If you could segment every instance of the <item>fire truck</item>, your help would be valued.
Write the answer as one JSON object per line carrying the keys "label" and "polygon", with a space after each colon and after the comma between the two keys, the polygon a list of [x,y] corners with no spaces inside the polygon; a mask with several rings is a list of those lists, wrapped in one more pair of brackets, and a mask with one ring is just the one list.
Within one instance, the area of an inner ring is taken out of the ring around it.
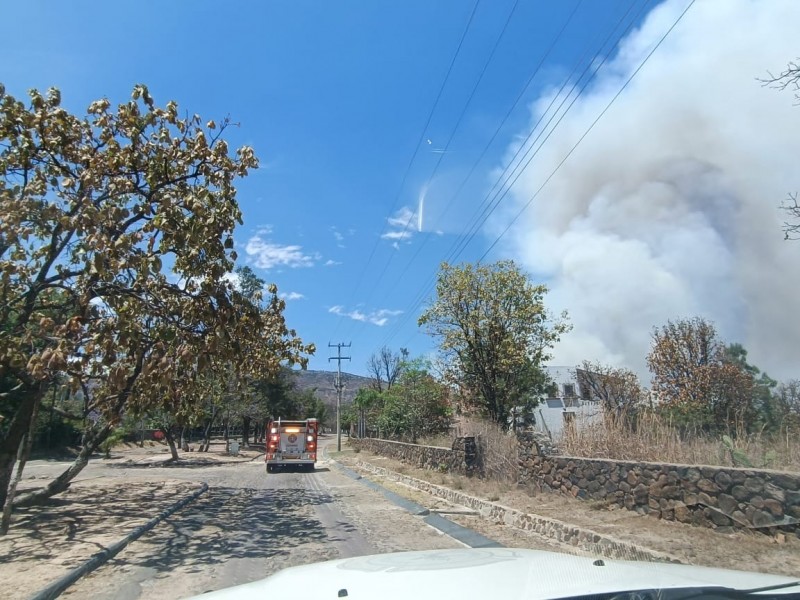
{"label": "fire truck", "polygon": [[280,419],[268,422],[265,460],[267,473],[273,473],[280,469],[284,469],[288,467],[296,467],[302,470],[313,471],[317,456],[317,442],[319,427],[318,419],[294,420],[284,420]]}

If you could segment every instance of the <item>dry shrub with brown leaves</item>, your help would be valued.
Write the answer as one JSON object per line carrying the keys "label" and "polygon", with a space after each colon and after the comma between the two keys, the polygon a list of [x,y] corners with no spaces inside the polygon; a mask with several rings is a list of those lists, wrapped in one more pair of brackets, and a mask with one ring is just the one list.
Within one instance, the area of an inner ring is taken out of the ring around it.
{"label": "dry shrub with brown leaves", "polygon": [[621,460],[765,468],[796,472],[800,472],[800,442],[795,434],[787,430],[777,434],[768,435],[760,433],[750,434],[741,433],[731,438],[709,435],[699,431],[682,431],[673,425],[664,417],[652,411],[644,411],[638,416],[635,431],[612,419],[592,422],[577,422],[574,427],[566,428],[557,442],[564,455],[592,458],[607,458]]}

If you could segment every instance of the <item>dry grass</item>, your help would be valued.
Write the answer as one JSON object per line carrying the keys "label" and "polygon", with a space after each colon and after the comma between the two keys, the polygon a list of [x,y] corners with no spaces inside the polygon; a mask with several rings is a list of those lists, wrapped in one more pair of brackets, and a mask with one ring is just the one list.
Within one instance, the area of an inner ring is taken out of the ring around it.
{"label": "dry grass", "polygon": [[602,422],[586,423],[577,422],[574,428],[566,429],[557,442],[561,451],[567,455],[594,458],[608,458],[622,460],[765,468],[796,472],[800,471],[800,441],[788,431],[778,435],[755,434],[734,436],[730,448],[721,436],[712,436],[699,432],[682,434],[679,430],[657,414],[647,412],[640,416],[635,432],[608,419]]}
{"label": "dry grass", "polygon": [[[514,435],[504,431],[495,423],[483,420],[473,419],[463,419],[460,424],[459,431],[460,436],[474,436],[479,447],[479,454],[482,460],[481,471],[486,478],[491,480],[512,483],[518,481],[517,443]],[[454,438],[446,433],[419,440],[423,444],[451,448]]]}

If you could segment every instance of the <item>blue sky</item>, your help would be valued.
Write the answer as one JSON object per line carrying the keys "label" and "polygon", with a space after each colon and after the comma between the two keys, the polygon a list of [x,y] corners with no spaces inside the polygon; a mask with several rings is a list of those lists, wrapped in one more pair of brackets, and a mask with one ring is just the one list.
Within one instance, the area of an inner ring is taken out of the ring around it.
{"label": "blue sky", "polygon": [[[612,53],[604,72],[580,96],[606,93],[632,72],[630,57],[643,57],[690,2],[629,2],[493,0],[480,2],[445,86],[441,87],[475,3],[466,0],[219,2],[58,3],[31,0],[6,4],[2,10],[6,25],[0,44],[3,61],[0,78],[10,93],[21,97],[28,88],[60,87],[65,107],[78,113],[99,96],[123,102],[135,83],[146,83],[159,105],[173,98],[185,110],[211,120],[229,116],[241,126],[229,130],[229,145],[252,145],[263,166],[237,187],[245,222],[235,236],[240,259],[287,296],[287,320],[305,339],[319,346],[310,368],[329,369],[327,342],[352,342],[350,372],[363,373],[367,357],[383,344],[408,347],[415,356],[433,351],[433,341],[417,331],[418,300],[433,282],[439,264],[468,229],[471,218],[555,88],[578,77],[570,71]],[[527,191],[524,177],[520,194],[511,194],[459,255],[458,261],[481,258],[519,208]],[[520,240],[534,225],[524,219],[485,258],[517,258],[539,281],[558,282],[565,265],[551,269],[532,260]],[[597,57],[596,48],[624,16],[629,43],[624,53],[612,42]],[[503,126],[497,129],[564,24],[566,28]],[[465,105],[513,7],[513,15],[471,100]],[[554,309],[570,308],[570,301],[556,289]],[[584,102],[582,122],[601,111]],[[609,352],[625,363],[624,352],[612,345]],[[554,135],[547,145],[569,147]],[[591,132],[600,138],[614,132]]]}

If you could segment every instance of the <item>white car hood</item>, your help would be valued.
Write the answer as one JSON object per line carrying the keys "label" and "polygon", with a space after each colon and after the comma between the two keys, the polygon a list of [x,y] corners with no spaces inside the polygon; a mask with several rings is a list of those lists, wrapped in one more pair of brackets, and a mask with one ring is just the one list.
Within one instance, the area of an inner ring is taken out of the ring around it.
{"label": "white car hood", "polygon": [[[389,600],[502,599],[551,599],[621,591],[690,587],[720,587],[750,589],[795,582],[799,578],[672,564],[617,561],[577,556],[532,550],[493,548],[394,553],[343,559],[285,569],[266,579],[198,596],[206,600],[263,598],[320,599],[329,600],[344,597],[354,600],[371,599]],[[777,590],[773,593],[800,593],[800,582],[798,586]]]}

